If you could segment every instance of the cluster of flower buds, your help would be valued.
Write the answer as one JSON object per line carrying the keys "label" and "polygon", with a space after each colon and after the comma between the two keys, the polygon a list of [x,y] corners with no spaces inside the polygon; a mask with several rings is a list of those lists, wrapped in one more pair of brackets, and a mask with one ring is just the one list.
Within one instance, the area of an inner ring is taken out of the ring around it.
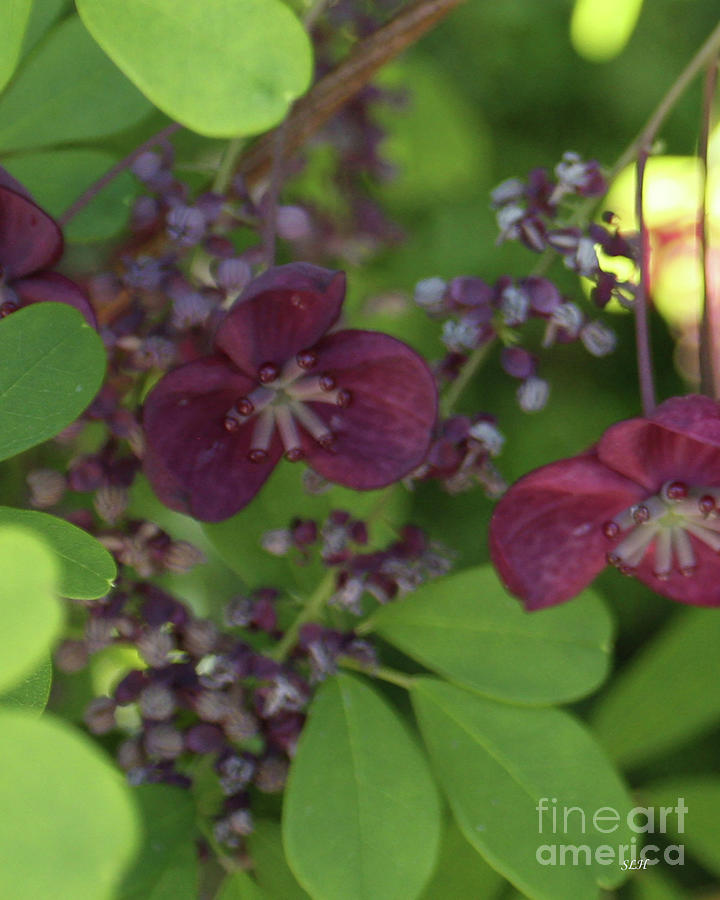
{"label": "cluster of flower buds", "polygon": [[614,216],[609,212],[603,216],[604,224],[592,224],[586,231],[572,223],[572,216],[564,218],[562,210],[570,198],[599,198],[607,192],[607,185],[597,162],[583,160],[575,153],[567,151],[555,169],[555,179],[551,178],[545,168],[533,169],[525,182],[517,178],[509,178],[491,192],[491,202],[496,214],[500,242],[517,239],[536,253],[552,250],[562,256],[566,268],[594,282],[593,299],[602,308],[613,297],[626,306],[633,300],[634,284],[619,280],[614,273],[601,269],[596,250],[597,245],[609,256],[622,256],[633,260],[637,258],[636,241],[621,235],[612,225]]}
{"label": "cluster of flower buds", "polygon": [[[313,520],[295,519],[288,529],[273,530],[264,536],[263,545],[267,551],[280,556],[294,555],[295,561],[301,564],[311,560],[313,551],[317,552],[324,565],[336,569],[336,588],[328,603],[360,616],[365,613],[363,601],[367,594],[382,604],[413,590],[429,579],[446,573],[452,566],[453,558],[446,548],[430,540],[421,529],[413,525],[404,525],[399,539],[382,551],[366,551],[369,538],[368,526],[365,521],[353,518],[345,510],[333,510],[320,526]],[[431,477],[425,467],[420,477]]]}
{"label": "cluster of flower buds", "polygon": [[439,423],[436,436],[424,463],[410,477],[415,480],[435,479],[441,483],[446,491],[453,494],[463,492],[477,485],[482,486],[489,498],[497,498],[505,491],[506,484],[493,463],[493,459],[501,453],[505,440],[493,417],[485,414],[478,414],[472,417],[461,415],[452,416]]}
{"label": "cluster of flower buds", "polygon": [[369,669],[376,663],[373,648],[350,632],[346,634],[309,623],[303,627],[289,662],[280,663],[252,648],[253,631],[280,637],[274,605],[279,595],[273,589],[261,589],[250,597],[234,598],[225,609],[225,629],[195,615],[180,601],[151,583],[140,581],[114,593],[111,597],[91,605],[83,638],[65,641],[57,650],[56,665],[65,672],[79,671],[87,664],[89,656],[113,644],[134,645],[145,665],[126,674],[109,695],[92,700],[84,715],[89,731],[100,734],[119,733],[116,757],[132,783],[162,782],[187,787],[192,783],[188,773],[196,757],[211,757],[224,800],[215,823],[215,838],[232,849],[252,830],[251,791],[271,793],[281,792],[304,720],[304,711],[311,696],[311,685],[336,670],[339,657],[348,656]]}
{"label": "cluster of flower buds", "polygon": [[507,373],[521,382],[517,392],[518,403],[525,412],[533,412],[543,408],[549,395],[549,384],[537,374],[538,358],[518,345],[522,327],[531,320],[541,319],[546,322],[542,345],[545,349],[555,343],[565,343],[579,340],[593,356],[604,356],[615,350],[616,335],[603,321],[588,319],[578,305],[566,299],[553,282],[546,278],[533,276],[517,280],[502,275],[492,286],[478,277],[460,276],[448,281],[434,277],[417,282],[414,301],[430,315],[444,319],[442,339],[449,352],[440,365],[440,375],[450,380],[454,379],[470,352],[483,347],[498,339],[506,345],[501,357],[501,365]]}

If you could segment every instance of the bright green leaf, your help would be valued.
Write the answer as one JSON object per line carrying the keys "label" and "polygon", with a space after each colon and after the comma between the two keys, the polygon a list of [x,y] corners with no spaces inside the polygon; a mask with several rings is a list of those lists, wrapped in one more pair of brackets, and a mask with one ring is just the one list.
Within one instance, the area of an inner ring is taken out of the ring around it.
{"label": "bright green leaf", "polygon": [[589,692],[604,679],[608,666],[611,635],[611,622],[602,601],[590,591],[568,604],[528,614],[504,589],[492,568],[487,566],[466,570],[428,583],[406,598],[382,608],[368,622],[377,633],[407,654],[453,681],[497,699],[530,704],[542,704],[572,700]]}
{"label": "bright green leaf", "polygon": [[[225,878],[219,891],[215,896],[215,900],[269,900],[269,895],[265,893],[249,875],[242,871],[238,871]],[[285,895],[272,895],[273,898],[288,900]]]}
{"label": "bright green leaf", "polygon": [[720,683],[707,675],[716,667],[717,651],[720,640],[720,617],[715,610],[692,609],[679,612],[666,627],[629,665],[611,684],[596,707],[593,722],[594,731],[611,756],[623,766],[632,766],[663,754],[705,732],[720,722]]}
{"label": "bright green leaf", "polygon": [[78,11],[89,31],[118,66],[159,109],[191,129],[211,137],[231,137],[265,131],[283,119],[291,103],[308,88],[312,71],[312,54],[307,36],[294,14],[280,0],[204,0],[202,4],[162,0],[77,0]]}
{"label": "bright green leaf", "polygon": [[13,707],[27,711],[34,711],[37,715],[43,711],[47,703],[50,691],[52,679],[52,666],[50,661],[47,657],[39,666],[17,684],[10,691],[0,694],[0,706]]}
{"label": "bright green leaf", "polygon": [[167,785],[142,785],[133,792],[141,810],[145,833],[140,853],[113,900],[198,900],[198,873],[197,850],[195,843],[195,809],[191,798],[187,791]]}
{"label": "bright green leaf", "polygon": [[[104,151],[85,149],[70,149],[25,154],[8,159],[5,168],[28,189],[38,203],[54,217],[59,217],[83,192],[87,187],[101,177],[117,162],[117,158]],[[66,240],[73,242],[85,242],[106,240],[116,235],[126,225],[133,199],[137,191],[137,181],[126,171],[121,173],[94,197],[69,223],[64,232]]]}
{"label": "bright green leaf", "polygon": [[77,18],[73,16],[56,26],[26,60],[12,84],[0,99],[0,151],[45,147],[63,143],[94,139],[119,132],[139,122],[151,109],[150,104],[107,58],[95,43]]}
{"label": "bright green leaf", "polygon": [[[720,877],[720,778],[709,776],[680,776],[638,789],[639,799],[638,803],[652,810],[654,831],[660,837],[657,842],[648,833],[649,842],[659,843],[684,846],[688,854],[716,877]],[[670,851],[670,861],[677,866],[680,851]],[[647,823],[647,814],[641,813],[640,823]],[[665,823],[661,817],[663,809],[667,810]],[[664,857],[660,854],[661,863]]]}
{"label": "bright green leaf", "polygon": [[20,56],[21,50],[33,3],[33,0],[5,0],[2,15],[2,29],[0,29],[0,90],[3,89],[12,76]]}
{"label": "bright green leaf", "polygon": [[61,17],[68,12],[73,0],[40,0],[40,2],[34,2],[23,42],[22,55],[27,55]]}
{"label": "bright green leaf", "polygon": [[421,900],[460,900],[460,898],[476,898],[484,900],[495,900],[507,884],[501,876],[488,865],[464,837],[455,823],[451,821],[446,824],[442,841],[439,861],[431,881],[422,895]]}
{"label": "bright green leaf", "polygon": [[632,885],[631,900],[690,900],[691,896],[678,882],[668,876],[659,865],[652,869],[638,870]]}
{"label": "bright green leaf", "polygon": [[93,537],[83,530],[60,518],[43,512],[23,510],[0,506],[0,526],[18,526],[37,533],[54,552],[59,569],[59,593],[63,596],[76,599],[94,599],[107,593],[117,574],[115,562],[109,552]]}
{"label": "bright green leaf", "polygon": [[[533,900],[595,900],[599,887],[614,887],[626,877],[620,867],[618,845],[631,843],[626,817],[632,804],[622,783],[589,733],[570,714],[551,708],[525,708],[494,702],[449,684],[426,677],[415,680],[411,698],[437,774],[462,833],[486,860]],[[607,834],[593,826],[593,815],[604,806],[617,811],[616,830]],[[571,863],[575,856],[565,856],[566,864],[541,864],[541,860],[561,859],[559,845],[588,846],[588,851],[578,851],[578,864]],[[557,833],[553,833],[552,812],[544,813],[541,833],[539,806],[542,798],[551,812],[554,800],[559,815]],[[611,847],[609,863],[597,863],[595,854],[599,846]],[[565,809],[580,808],[569,812],[565,823]]]}
{"label": "bright green leaf", "polygon": [[43,897],[57,900],[115,900],[114,889],[136,849],[138,837],[137,819],[130,792],[110,760],[88,739],[59,720],[46,715],[40,718],[20,711],[1,709],[0,716],[0,791],[3,814],[0,820],[0,896],[9,900],[38,900]]}
{"label": "bright green leaf", "polygon": [[280,823],[269,819],[256,819],[252,833],[248,838],[248,845],[253,864],[253,870],[258,882],[271,898],[281,897],[285,900],[308,900],[309,896],[297,882],[288,865],[282,843],[282,829]]}
{"label": "bright green leaf", "polygon": [[60,630],[63,618],[63,611],[57,597],[57,585],[58,571],[55,559],[49,548],[35,536],[25,530],[3,527],[0,531],[0,619],[3,629],[3,651],[0,657],[0,690],[15,687],[22,678],[30,675],[42,662]]}
{"label": "bright green leaf", "polygon": [[10,457],[55,435],[76,419],[92,400],[101,385],[105,367],[105,352],[101,339],[76,309],[61,303],[44,303],[26,307],[0,320],[0,460]]}
{"label": "bright green leaf", "polygon": [[394,710],[366,683],[347,674],[327,680],[316,694],[292,764],[284,805],[283,834],[288,860],[296,877],[315,900],[411,900],[419,896],[435,864],[441,824],[437,793],[423,755]]}

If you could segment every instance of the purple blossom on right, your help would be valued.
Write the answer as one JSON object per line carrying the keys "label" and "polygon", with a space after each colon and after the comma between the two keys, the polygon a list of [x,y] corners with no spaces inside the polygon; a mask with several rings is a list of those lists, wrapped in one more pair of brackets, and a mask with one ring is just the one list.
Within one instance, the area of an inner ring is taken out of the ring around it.
{"label": "purple blossom on right", "polygon": [[720,405],[704,396],[693,395],[666,400],[649,417],[629,419],[611,426],[594,446],[581,455],[546,465],[522,477],[502,498],[495,510],[490,527],[491,558],[505,584],[531,611],[570,600],[591,582],[608,563],[646,583],[655,592],[681,602],[701,606],[720,606]]}

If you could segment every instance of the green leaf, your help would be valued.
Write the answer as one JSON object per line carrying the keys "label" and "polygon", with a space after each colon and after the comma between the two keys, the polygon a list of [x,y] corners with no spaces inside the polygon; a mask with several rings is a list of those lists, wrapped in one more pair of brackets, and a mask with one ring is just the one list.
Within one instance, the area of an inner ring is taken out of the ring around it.
{"label": "green leaf", "polygon": [[[452,685],[429,678],[416,679],[411,696],[437,774],[462,833],[493,867],[534,900],[589,900],[597,896],[598,887],[614,887],[626,877],[618,862],[618,845],[631,843],[626,817],[632,804],[623,785],[590,734],[570,715],[552,708],[524,708],[491,701]],[[594,814],[604,807],[617,812],[617,818],[609,823],[599,818],[600,830],[594,826]],[[560,845],[588,846],[588,851],[578,851],[578,863],[573,863],[574,856],[561,855]],[[542,816],[542,833],[539,807],[543,798],[545,807],[558,810],[557,829],[553,834],[552,812]],[[607,865],[595,861],[598,846],[610,846],[612,855]],[[614,828],[613,833],[603,833],[602,829]]]}
{"label": "green leaf", "polygon": [[52,679],[52,665],[48,657],[39,666],[9,691],[0,694],[0,707],[13,707],[29,712],[33,711],[39,715],[44,709],[47,703],[50,691]]}
{"label": "green leaf", "polygon": [[680,611],[611,684],[598,703],[592,720],[594,731],[611,756],[623,766],[631,766],[658,757],[707,731],[720,721],[720,683],[707,675],[715,668],[720,637],[720,617],[714,609],[693,609]]}
{"label": "green leaf", "polygon": [[4,88],[12,76],[19,59],[33,3],[33,0],[4,0],[2,29],[0,29],[0,91]]}
{"label": "green leaf", "polygon": [[[27,154],[10,158],[5,165],[9,172],[27,188],[40,206],[57,219],[92,183],[104,175],[119,159],[104,151],[85,149],[69,149]],[[73,242],[85,242],[106,240],[118,234],[126,225],[131,205],[137,190],[137,182],[127,170],[117,176],[90,201],[69,223],[64,232],[66,240]]]}
{"label": "green leaf", "polygon": [[[238,871],[224,878],[220,889],[214,900],[269,900],[269,895],[265,893],[249,875],[242,871]],[[278,899],[287,900],[286,895],[271,895]]]}
{"label": "green leaf", "polygon": [[150,104],[107,58],[89,35],[77,17],[73,16],[56,26],[25,61],[13,83],[0,99],[0,151],[28,149],[103,137],[118,132],[138,123],[151,109]]}
{"label": "green leaf", "polygon": [[57,434],[76,419],[92,400],[101,385],[105,368],[105,352],[101,339],[77,310],[63,303],[36,303],[0,320],[0,460],[8,458]]}
{"label": "green leaf", "polygon": [[133,792],[141,810],[145,833],[140,853],[113,900],[198,900],[198,874],[197,851],[195,844],[195,809],[191,798],[187,791],[167,785],[142,785]]}
{"label": "green leaf", "polygon": [[437,793],[423,756],[399,717],[376,692],[359,679],[344,674],[325,681],[316,694],[292,764],[284,805],[283,834],[288,861],[296,877],[315,900],[412,900],[419,895],[435,864],[441,824]]}
{"label": "green leaf", "polygon": [[446,824],[442,841],[439,862],[431,881],[422,895],[421,900],[461,900],[461,898],[476,898],[484,900],[495,900],[507,884],[501,876],[487,864],[465,838],[455,823],[451,821]]}
{"label": "green leaf", "polygon": [[[643,787],[638,790],[639,802],[653,811],[653,831],[660,837],[656,842],[651,833],[647,835],[650,843],[684,845],[688,854],[716,877],[720,877],[720,778],[709,776],[680,776]],[[678,851],[674,851],[671,864],[677,865]],[[648,817],[642,813],[641,823],[648,821]],[[662,853],[657,855],[663,865],[664,861]],[[667,809],[664,822],[662,809]]]}
{"label": "green leaf", "polygon": [[108,900],[115,897],[114,889],[136,849],[138,837],[137,820],[130,792],[112,763],[89,739],[48,714],[39,718],[20,711],[1,709],[0,714],[0,792],[3,814],[0,820],[0,896],[14,900],[37,900],[42,897],[57,900]]}
{"label": "green leaf", "polygon": [[264,131],[283,120],[291,103],[308,88],[312,72],[312,54],[308,37],[292,12],[278,0],[204,0],[203,4],[179,3],[175,0],[77,0],[78,11],[89,31],[117,65],[158,108],[187,127],[210,137],[230,137]]}
{"label": "green leaf", "polygon": [[[248,506],[233,517],[223,522],[203,525],[203,530],[227,565],[240,575],[250,588],[272,584],[307,590],[314,588],[324,574],[323,566],[318,563],[299,565],[290,558],[280,559],[262,548],[261,542],[264,532],[288,527],[297,510],[302,510],[302,517],[322,522],[331,510],[342,509],[352,510],[353,517],[364,518],[380,503],[384,501],[383,520],[398,521],[407,504],[406,491],[390,489],[389,495],[381,491],[358,492],[335,485],[322,494],[308,494],[303,485],[304,465],[282,461],[277,467],[259,493]],[[394,539],[394,532],[382,521],[377,521],[371,530],[371,545],[375,546],[384,541]]]}
{"label": "green leaf", "polygon": [[286,900],[308,900],[309,896],[297,882],[288,865],[282,844],[282,829],[280,823],[267,819],[255,819],[252,833],[248,838],[248,845],[253,864],[254,873],[258,882],[270,897]]}
{"label": "green leaf", "polygon": [[16,686],[19,680],[28,676],[43,662],[62,625],[63,611],[57,597],[57,565],[49,548],[35,536],[23,530],[4,527],[0,529],[0,620],[3,630],[3,651],[0,657],[0,691]]}
{"label": "green leaf", "polygon": [[531,613],[525,612],[520,604],[506,592],[491,566],[470,569],[427,583],[408,597],[380,609],[367,623],[381,636],[415,659],[453,681],[496,699],[529,704],[543,704],[569,701],[590,692],[603,680],[608,669],[612,625],[601,599],[590,591],[571,603]]}
{"label": "green leaf", "polygon": [[653,869],[638,871],[632,887],[632,900],[690,900],[691,896],[677,881],[668,878],[666,874],[658,870],[659,866]]}
{"label": "green leaf", "polygon": [[0,526],[18,526],[36,533],[54,552],[59,569],[59,593],[63,596],[76,599],[93,599],[103,596],[111,588],[118,571],[112,556],[99,541],[81,529],[55,516],[43,512],[23,510],[0,506]]}

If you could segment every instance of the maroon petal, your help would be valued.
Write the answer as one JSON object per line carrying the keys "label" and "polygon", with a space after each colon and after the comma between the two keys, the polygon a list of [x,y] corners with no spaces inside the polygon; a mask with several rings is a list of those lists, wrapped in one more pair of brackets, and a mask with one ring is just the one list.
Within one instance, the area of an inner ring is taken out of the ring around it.
{"label": "maroon petal", "polygon": [[225,352],[240,369],[254,376],[262,364],[269,363],[280,366],[300,352],[313,346],[338,319],[345,293],[345,276],[343,272],[329,270],[305,263],[293,263],[270,269],[249,284],[220,325],[215,338],[216,346]]}
{"label": "maroon petal", "polygon": [[686,576],[674,570],[667,579],[659,579],[653,574],[654,562],[654,547],[645,555],[636,573],[636,577],[657,593],[683,603],[699,606],[715,607],[720,606],[720,556],[703,543],[690,536],[698,568],[692,576]]}
{"label": "maroon petal", "polygon": [[385,486],[405,476],[423,461],[428,451],[437,410],[437,393],[433,376],[423,359],[408,346],[395,338],[375,332],[347,330],[330,335],[315,347],[318,357],[316,371],[333,376],[339,389],[349,391],[352,399],[346,408],[317,403],[310,404],[314,412],[323,419],[334,436],[334,451],[327,451],[305,435],[304,447],[309,464],[325,478],[358,490],[368,490]]}
{"label": "maroon petal", "polygon": [[282,449],[277,436],[270,448],[267,463],[252,463],[247,459],[253,428],[252,423],[230,433],[224,427],[225,416],[238,398],[247,395],[254,384],[220,357],[209,357],[182,366],[162,378],[147,398],[143,414],[147,445],[144,470],[156,493],[165,504],[205,521],[219,521],[232,515],[248,504],[264,483],[281,455]]}
{"label": "maroon petal", "polygon": [[59,227],[51,217],[26,196],[8,187],[0,186],[0,263],[6,280],[14,279],[51,266],[61,256],[63,247],[62,234]]}
{"label": "maroon petal", "polygon": [[90,302],[78,285],[61,274],[49,271],[14,281],[12,287],[19,297],[22,306],[43,302],[61,302],[72,306],[82,313],[86,320],[92,327],[97,329],[97,320]]}
{"label": "maroon petal", "polygon": [[601,526],[616,514],[644,497],[644,490],[601,464],[593,452],[581,456],[552,463],[528,474],[511,487],[496,507],[490,524],[490,549],[492,560],[505,584],[531,610],[553,605],[570,599],[586,587],[605,566],[608,543]]}
{"label": "maroon petal", "polygon": [[720,485],[720,405],[706,397],[691,395],[685,397],[673,398],[660,405],[649,418],[637,418],[618,423],[607,430],[598,444],[597,453],[602,462],[616,471],[655,491],[667,480],[680,480],[692,485]]}

